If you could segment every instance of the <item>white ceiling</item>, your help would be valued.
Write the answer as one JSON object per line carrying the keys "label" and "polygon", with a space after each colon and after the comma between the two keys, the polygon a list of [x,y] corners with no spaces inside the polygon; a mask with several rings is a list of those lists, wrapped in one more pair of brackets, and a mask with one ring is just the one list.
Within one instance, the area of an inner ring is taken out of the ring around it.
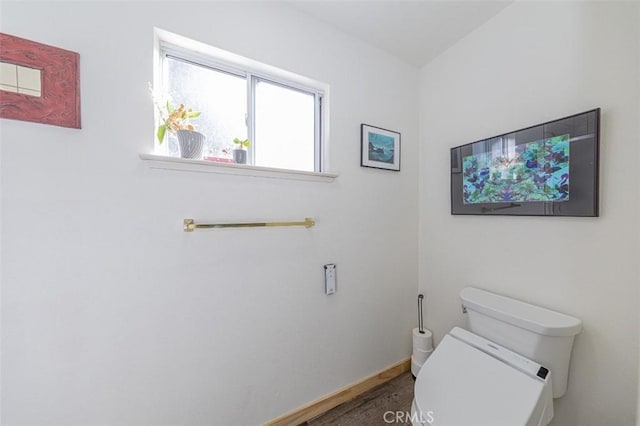
{"label": "white ceiling", "polygon": [[339,1],[294,0],[289,3],[296,8],[334,27],[417,66],[424,65],[495,15],[512,2],[512,0],[489,1],[479,0],[474,1],[436,0],[393,1],[387,0],[352,1],[347,0]]}

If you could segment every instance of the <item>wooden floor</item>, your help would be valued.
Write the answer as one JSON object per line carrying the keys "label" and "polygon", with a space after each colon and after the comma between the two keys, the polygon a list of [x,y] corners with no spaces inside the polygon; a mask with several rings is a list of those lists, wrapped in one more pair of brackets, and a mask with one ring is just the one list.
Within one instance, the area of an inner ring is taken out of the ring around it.
{"label": "wooden floor", "polygon": [[[335,425],[341,426],[382,425],[390,424],[395,426],[412,425],[409,418],[413,396],[414,381],[411,373],[407,372],[388,382],[363,394],[358,397],[335,408],[316,418],[304,423],[299,426],[312,426]],[[396,417],[396,412],[405,413],[405,416]],[[397,418],[405,421],[396,422]]]}

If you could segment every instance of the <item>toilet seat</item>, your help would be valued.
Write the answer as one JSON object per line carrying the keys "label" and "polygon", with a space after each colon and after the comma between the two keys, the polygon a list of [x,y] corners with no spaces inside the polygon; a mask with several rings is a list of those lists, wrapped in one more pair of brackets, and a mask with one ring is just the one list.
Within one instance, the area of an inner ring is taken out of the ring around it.
{"label": "toilet seat", "polygon": [[547,425],[553,415],[550,373],[544,367],[488,340],[455,326],[444,338],[423,366],[416,379],[412,418],[414,425],[454,426],[487,425],[496,426]]}

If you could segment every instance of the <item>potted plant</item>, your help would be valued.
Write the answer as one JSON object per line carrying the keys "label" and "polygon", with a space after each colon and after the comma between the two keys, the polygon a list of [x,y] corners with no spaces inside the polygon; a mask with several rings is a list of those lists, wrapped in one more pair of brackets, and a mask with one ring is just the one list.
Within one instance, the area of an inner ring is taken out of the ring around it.
{"label": "potted plant", "polygon": [[245,149],[250,146],[250,142],[248,139],[242,140],[238,138],[234,138],[233,143],[239,147],[233,150],[233,154],[234,162],[240,164],[246,164],[247,157],[247,153]]}
{"label": "potted plant", "polygon": [[161,145],[166,135],[167,130],[172,134],[176,135],[178,139],[180,148],[180,154],[182,158],[202,158],[205,136],[201,133],[196,131],[194,125],[190,123],[191,119],[199,117],[201,113],[192,110],[181,103],[175,109],[168,100],[162,109],[159,105],[158,108],[162,122],[158,127],[156,135]]}

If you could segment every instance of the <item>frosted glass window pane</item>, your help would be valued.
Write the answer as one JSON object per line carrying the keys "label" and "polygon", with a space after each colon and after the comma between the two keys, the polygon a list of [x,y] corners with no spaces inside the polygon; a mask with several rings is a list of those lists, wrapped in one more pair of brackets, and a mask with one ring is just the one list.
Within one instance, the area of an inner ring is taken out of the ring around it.
{"label": "frosted glass window pane", "polygon": [[255,90],[255,123],[254,165],[308,171],[314,171],[314,155],[315,151],[314,140],[314,95],[267,82],[258,79]]}
{"label": "frosted glass window pane", "polygon": [[[167,66],[166,81],[170,98],[175,103],[183,103],[188,107],[201,112],[201,116],[191,121],[198,131],[204,134],[206,138],[205,142],[204,155],[228,158],[232,158],[233,138],[247,139],[246,114],[247,87],[245,78],[175,59],[167,56],[166,61]],[[180,155],[176,137],[171,137],[169,147],[169,155]],[[223,153],[223,149],[228,150],[228,154]]]}

